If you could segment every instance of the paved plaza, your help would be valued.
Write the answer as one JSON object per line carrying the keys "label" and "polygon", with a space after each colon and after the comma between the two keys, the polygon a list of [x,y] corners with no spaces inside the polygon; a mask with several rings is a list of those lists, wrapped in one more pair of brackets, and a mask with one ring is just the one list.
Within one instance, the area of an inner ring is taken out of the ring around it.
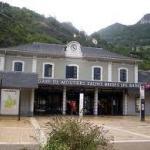
{"label": "paved plaza", "polygon": [[[145,122],[141,122],[139,117],[135,116],[129,116],[125,117],[125,116],[120,117],[116,116],[100,117],[96,117],[90,116],[92,117],[86,116],[88,117],[83,117],[83,120],[86,121],[90,122],[96,125],[99,125],[104,127],[104,129],[108,131],[108,136],[113,136],[114,138],[115,147],[119,150],[149,150],[150,148],[150,117],[146,117],[146,121]],[[54,117],[36,117],[36,119],[40,125],[41,129],[45,132],[45,136],[47,132],[46,126],[45,126],[47,122],[51,120]]]}
{"label": "paved plaza", "polygon": [[25,118],[23,117],[19,122],[17,117],[2,117],[1,115],[0,120],[0,150],[20,150],[22,148],[27,148],[33,150],[38,148],[39,146],[36,137],[35,131],[33,127],[30,122],[29,118]]}
{"label": "paved plaza", "polygon": [[[140,117],[133,116],[129,116],[125,117],[125,116],[120,117],[116,116],[100,117],[89,116],[85,116],[82,120],[87,121],[96,125],[103,126],[105,131],[106,129],[108,132],[108,136],[113,136],[114,138],[115,147],[119,150],[149,150],[150,148],[150,117],[146,117],[146,121],[145,122],[141,122],[139,118]],[[2,117],[1,115],[0,120],[0,150],[20,150],[20,148],[27,147],[31,150],[38,150],[39,148],[39,143],[45,141],[39,141],[42,140],[46,137],[48,131],[46,127],[46,123],[50,121],[55,116],[39,117],[22,117],[20,121],[17,120],[17,117]],[[71,116],[65,116],[65,118],[69,117]],[[79,118],[76,115],[75,118]]]}

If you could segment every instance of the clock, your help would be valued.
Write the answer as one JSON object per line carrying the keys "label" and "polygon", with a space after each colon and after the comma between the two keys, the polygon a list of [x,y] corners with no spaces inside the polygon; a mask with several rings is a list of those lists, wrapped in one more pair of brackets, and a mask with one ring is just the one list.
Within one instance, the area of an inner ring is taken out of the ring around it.
{"label": "clock", "polygon": [[72,44],[71,46],[71,50],[76,51],[77,49],[77,45],[76,44]]}

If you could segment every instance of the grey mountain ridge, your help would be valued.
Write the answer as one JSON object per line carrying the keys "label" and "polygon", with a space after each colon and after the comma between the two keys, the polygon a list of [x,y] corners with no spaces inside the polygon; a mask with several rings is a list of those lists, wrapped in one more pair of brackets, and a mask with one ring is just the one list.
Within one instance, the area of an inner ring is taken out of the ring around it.
{"label": "grey mountain ridge", "polygon": [[[91,35],[98,34],[99,34],[102,40],[103,39],[107,41],[107,42],[123,44],[128,45],[129,45],[131,41],[131,43],[138,43],[140,45],[139,43],[142,41],[146,41],[147,43],[147,39],[149,42],[150,36],[149,37],[150,30],[150,14],[145,14],[136,24],[130,25],[124,25],[120,23],[115,23],[94,33]],[[135,45],[137,44],[133,44]]]}
{"label": "grey mountain ridge", "polygon": [[150,24],[150,14],[145,14],[147,15],[143,15],[145,16],[141,18],[141,20],[136,24]]}

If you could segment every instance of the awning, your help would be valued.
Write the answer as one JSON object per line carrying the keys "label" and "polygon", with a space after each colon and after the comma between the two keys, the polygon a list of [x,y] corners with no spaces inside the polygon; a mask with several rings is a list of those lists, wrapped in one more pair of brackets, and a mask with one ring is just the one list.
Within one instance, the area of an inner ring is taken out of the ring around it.
{"label": "awning", "polygon": [[0,86],[3,88],[37,88],[38,86],[38,75],[36,73],[32,73],[16,72],[0,72],[0,84],[1,84]]}

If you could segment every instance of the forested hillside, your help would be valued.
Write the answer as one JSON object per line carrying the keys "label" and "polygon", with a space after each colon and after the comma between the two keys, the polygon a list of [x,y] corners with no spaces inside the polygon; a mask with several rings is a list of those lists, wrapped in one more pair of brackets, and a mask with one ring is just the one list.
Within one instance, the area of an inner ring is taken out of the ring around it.
{"label": "forested hillside", "polygon": [[129,26],[124,25],[117,23],[110,26],[106,28],[94,33],[89,36],[83,31],[80,31],[76,28],[69,22],[64,22],[62,23],[52,17],[46,17],[26,8],[21,8],[10,6],[9,4],[0,2],[0,47],[8,47],[28,43],[37,42],[54,43],[65,44],[70,41],[75,40],[80,42],[84,46],[102,47],[107,49],[121,54],[138,58],[144,60],[140,65],[140,68],[147,70],[150,70],[150,19],[149,21],[150,15],[149,14],[144,16],[137,24]]}
{"label": "forested hillside", "polygon": [[91,37],[87,36],[86,33],[75,28],[71,23],[66,23],[68,22],[61,23],[54,18],[53,17],[49,17],[47,18],[33,11],[23,8],[13,7],[8,4],[0,2],[0,47],[5,47],[17,45],[26,43],[37,42],[58,43],[67,43],[67,41],[76,40],[80,42],[82,44],[88,46],[92,46],[94,45],[92,41]]}
{"label": "forested hillside", "polygon": [[97,32],[93,33],[93,35],[97,35],[98,36],[102,39],[107,41],[107,44],[113,46],[110,49],[114,51],[122,54],[127,55],[138,58],[143,60],[143,63],[140,64],[140,68],[147,70],[150,70],[150,14],[146,14],[141,20],[136,23],[138,24],[130,25],[128,26],[117,23],[112,25]]}

